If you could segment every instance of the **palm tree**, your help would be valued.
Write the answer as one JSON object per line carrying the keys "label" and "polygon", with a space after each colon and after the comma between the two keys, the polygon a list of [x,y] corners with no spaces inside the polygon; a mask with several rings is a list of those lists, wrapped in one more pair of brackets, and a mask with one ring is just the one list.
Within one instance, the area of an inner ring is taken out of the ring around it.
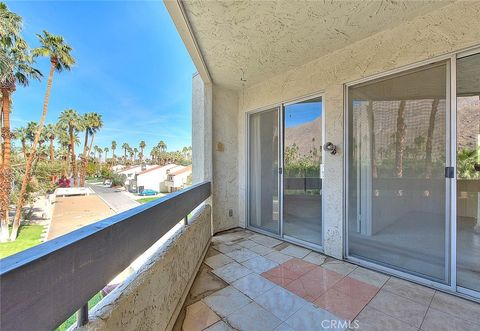
{"label": "palm tree", "polygon": [[111,145],[112,153],[112,157],[114,161],[115,164],[115,157],[116,159],[115,151],[117,147],[117,143],[114,139],[114,141],[112,141]]}
{"label": "palm tree", "polygon": [[11,240],[15,240],[17,236],[19,226],[27,188],[30,179],[32,166],[34,158],[35,150],[47,113],[50,94],[52,85],[53,77],[55,71],[60,72],[64,70],[70,70],[71,66],[75,64],[75,60],[70,53],[72,49],[70,46],[65,43],[63,37],[54,35],[52,35],[45,30],[42,35],[37,34],[38,38],[40,39],[41,47],[33,50],[33,55],[40,56],[49,57],[51,66],[47,84],[47,88],[43,105],[43,111],[39,127],[37,131],[25,169],[25,174],[23,178],[21,188],[17,202],[17,206],[12,229]]}
{"label": "palm tree", "polygon": [[136,160],[136,156],[138,152],[138,149],[136,147],[133,149],[134,155],[134,162]]}
{"label": "palm tree", "polygon": [[73,109],[67,109],[61,113],[59,117],[59,124],[62,128],[67,130],[69,135],[71,148],[71,161],[73,176],[73,182],[74,186],[78,186],[77,175],[77,171],[75,151],[75,144],[74,137],[75,133],[83,129],[82,117]]}
{"label": "palm tree", "polygon": [[167,148],[167,146],[163,140],[161,140],[158,144],[158,146],[161,152],[165,152]]}
{"label": "palm tree", "polygon": [[129,147],[128,143],[124,143],[122,144],[122,148],[124,151],[124,160],[126,163],[127,157],[127,150],[131,147]]}
{"label": "palm tree", "polygon": [[403,164],[405,145],[405,136],[406,132],[405,115],[405,100],[401,100],[399,106],[397,117],[397,126],[395,146],[395,166],[394,173],[395,177],[399,178],[403,177]]}
{"label": "palm tree", "polygon": [[133,161],[134,153],[134,151],[133,150],[130,146],[128,151],[130,156],[130,160]]}
{"label": "palm tree", "polygon": [[109,149],[110,148],[106,147],[103,149],[105,153],[105,163],[107,163],[107,155],[109,151]]}
{"label": "palm tree", "polygon": [[26,127],[20,127],[16,129],[15,129],[13,134],[14,134],[15,139],[20,140],[22,147],[22,153],[25,159],[26,159],[26,142],[28,138],[28,134],[27,129]]}
{"label": "palm tree", "polygon": [[[94,113],[88,113],[83,115],[83,127],[85,131],[85,136],[83,153],[82,158],[82,165],[80,173],[80,185],[85,186],[86,169],[88,164],[88,156],[91,149],[91,145],[92,145],[95,133],[103,126],[102,118],[100,114]],[[89,135],[91,137],[90,148],[88,140]]]}
{"label": "palm tree", "polygon": [[37,79],[41,79],[41,72],[30,65],[34,62],[29,50],[28,44],[20,37],[20,33],[22,25],[22,21],[21,17],[9,11],[4,3],[0,3],[0,50],[0,90],[2,98],[0,115],[1,129],[1,134],[0,145],[4,145],[0,149],[0,185],[3,189],[0,192],[0,214],[1,228],[0,241],[6,241],[8,238],[8,211],[10,204],[11,179],[12,175],[11,164],[11,140],[12,136],[10,127],[11,99],[12,95],[16,89],[17,84],[27,86],[30,78]]}
{"label": "palm tree", "polygon": [[45,128],[45,134],[46,138],[50,141],[49,151],[50,157],[50,161],[53,161],[54,159],[54,142],[56,135],[57,128],[52,124],[48,124]]}
{"label": "palm tree", "polygon": [[144,151],[144,150],[146,146],[146,145],[145,141],[142,140],[139,145],[141,152],[141,154],[139,154],[140,161],[142,162]]}
{"label": "palm tree", "polygon": [[427,179],[431,178],[432,172],[432,153],[433,137],[435,126],[435,120],[438,109],[439,102],[439,98],[433,99],[429,120],[429,125],[427,133],[426,147],[425,154],[425,176]]}

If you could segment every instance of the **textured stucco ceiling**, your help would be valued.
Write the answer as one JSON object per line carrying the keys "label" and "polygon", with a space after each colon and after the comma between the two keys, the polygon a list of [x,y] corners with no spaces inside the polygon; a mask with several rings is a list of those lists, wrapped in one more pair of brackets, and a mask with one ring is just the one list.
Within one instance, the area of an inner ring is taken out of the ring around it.
{"label": "textured stucco ceiling", "polygon": [[451,1],[338,1],[238,1],[184,0],[182,3],[203,57],[214,82],[230,88],[237,88],[254,84],[291,68],[295,67],[381,31],[390,28],[451,3]]}

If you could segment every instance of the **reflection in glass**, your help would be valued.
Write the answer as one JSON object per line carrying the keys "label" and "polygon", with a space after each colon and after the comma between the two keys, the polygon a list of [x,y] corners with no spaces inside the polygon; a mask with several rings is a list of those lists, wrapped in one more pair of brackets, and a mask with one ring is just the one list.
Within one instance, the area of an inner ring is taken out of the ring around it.
{"label": "reflection in glass", "polygon": [[322,102],[320,98],[310,100],[286,106],[284,113],[284,191],[283,203],[284,213],[283,219],[284,223],[283,230],[285,235],[320,245],[322,244],[321,183],[320,174],[320,165],[322,161]]}
{"label": "reflection in glass", "polygon": [[271,110],[249,115],[249,222],[250,226],[261,228],[270,232],[279,233],[279,212],[278,189],[279,174],[278,167],[278,109]]}
{"label": "reflection in glass", "polygon": [[457,60],[457,194],[457,285],[477,291],[480,291],[480,54],[470,56]]}
{"label": "reflection in glass", "polygon": [[348,169],[348,231],[349,255],[444,283],[448,283],[447,252],[447,226],[445,210],[446,196],[444,171],[446,154],[446,63],[442,62],[355,86],[349,88]]}

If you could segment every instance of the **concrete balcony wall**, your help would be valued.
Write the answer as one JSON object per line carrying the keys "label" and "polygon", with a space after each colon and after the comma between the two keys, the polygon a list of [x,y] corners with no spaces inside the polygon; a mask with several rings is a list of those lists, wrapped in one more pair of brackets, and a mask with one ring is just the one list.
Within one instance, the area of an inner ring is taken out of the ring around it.
{"label": "concrete balcony wall", "polygon": [[237,122],[238,108],[238,92],[214,85],[213,88],[213,156],[213,174],[212,187],[213,209],[213,229],[214,233],[239,226],[238,165],[238,131],[239,123]]}
{"label": "concrete balcony wall", "polygon": [[133,274],[121,285],[113,291],[90,312],[90,323],[80,328],[73,328],[77,330],[171,330],[201,264],[211,239],[211,209],[210,205],[203,205],[191,219],[191,223],[187,226],[183,227],[155,252],[145,264],[137,272]]}
{"label": "concrete balcony wall", "polygon": [[[325,157],[325,178],[323,184],[325,198],[324,221],[325,232],[324,249],[326,254],[339,258],[343,257],[343,223],[344,215],[343,196],[344,192],[343,159],[344,129],[343,84],[365,77],[462,49],[471,46],[480,44],[480,2],[467,1],[454,3],[416,18],[392,29],[386,30],[296,68],[292,69],[265,81],[241,90],[239,95],[238,134],[238,160],[245,160],[245,113],[249,111],[323,91],[326,122],[326,141],[330,141],[339,147],[337,155],[333,156],[328,153]],[[246,173],[243,167],[239,167],[239,200],[242,205],[246,188],[244,184]],[[245,215],[241,213],[240,224],[245,224]]]}

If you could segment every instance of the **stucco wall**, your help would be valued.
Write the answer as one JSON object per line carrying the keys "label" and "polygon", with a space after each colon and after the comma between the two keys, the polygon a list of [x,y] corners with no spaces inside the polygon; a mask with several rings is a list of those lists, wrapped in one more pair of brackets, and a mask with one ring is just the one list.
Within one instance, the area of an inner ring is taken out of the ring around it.
{"label": "stucco wall", "polygon": [[120,286],[113,291],[90,312],[90,322],[83,327],[74,330],[168,330],[172,328],[181,307],[206,252],[211,236],[211,209],[209,205],[205,205],[193,216],[189,225],[183,228],[157,250],[139,271],[134,273]]}
{"label": "stucco wall", "polygon": [[206,180],[211,180],[212,172],[212,89],[211,84],[205,84],[199,74],[195,74],[192,79],[192,179],[194,184]]}
{"label": "stucco wall", "polygon": [[[239,226],[238,165],[238,131],[239,123],[237,122],[238,110],[238,92],[222,88],[214,85],[213,88],[213,152],[213,177],[212,186],[213,208],[213,233]],[[231,209],[232,215],[229,214]]]}
{"label": "stucco wall", "polygon": [[[244,204],[245,184],[245,171],[242,163],[245,158],[245,112],[315,93],[320,91],[324,92],[324,98],[326,129],[326,141],[330,141],[339,146],[338,155],[332,156],[327,154],[325,158],[325,178],[323,183],[325,200],[324,211],[324,223],[325,229],[324,248],[326,254],[341,258],[343,254],[343,147],[343,84],[361,78],[458,50],[480,43],[480,1],[458,2],[414,19],[395,28],[384,31],[277,76],[242,90],[239,95],[238,134],[238,158],[241,162],[238,171],[240,204]],[[240,216],[240,224],[246,223],[243,211]]]}

